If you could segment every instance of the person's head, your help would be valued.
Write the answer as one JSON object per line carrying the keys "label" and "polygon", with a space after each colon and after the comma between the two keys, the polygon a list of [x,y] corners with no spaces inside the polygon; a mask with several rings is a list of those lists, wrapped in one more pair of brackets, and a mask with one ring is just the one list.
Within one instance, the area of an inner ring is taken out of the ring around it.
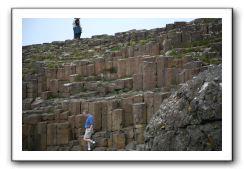
{"label": "person's head", "polygon": [[79,26],[80,24],[80,19],[79,18],[75,18],[75,22],[76,26]]}
{"label": "person's head", "polygon": [[86,117],[86,115],[87,117],[89,113],[88,110],[84,110],[82,114]]}

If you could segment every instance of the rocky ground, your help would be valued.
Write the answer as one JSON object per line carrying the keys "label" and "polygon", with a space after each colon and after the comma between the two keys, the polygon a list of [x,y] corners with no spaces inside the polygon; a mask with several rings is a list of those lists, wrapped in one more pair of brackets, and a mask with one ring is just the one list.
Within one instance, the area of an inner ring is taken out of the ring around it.
{"label": "rocky ground", "polygon": [[[87,150],[81,138],[84,133],[84,117],[80,113],[85,109],[89,110],[95,117],[95,132],[93,137],[97,142],[97,151],[133,150],[221,150],[221,140],[216,141],[216,137],[221,137],[221,110],[215,111],[222,95],[217,90],[215,99],[210,95],[200,94],[205,92],[217,82],[211,82],[211,78],[201,73],[202,79],[196,84],[202,84],[201,88],[196,92],[190,88],[185,87],[187,81],[192,79],[201,72],[212,69],[210,65],[217,65],[222,63],[222,19],[197,19],[191,22],[176,22],[165,27],[148,30],[133,30],[117,33],[113,36],[109,35],[98,35],[86,39],[61,41],[36,45],[24,46],[22,58],[23,64],[23,81],[22,85],[23,111],[22,140],[23,150],[59,150],[64,151]],[[154,125],[153,121],[162,109],[162,103],[170,110],[164,118],[165,125],[160,126],[161,130],[155,130],[156,134],[151,132]],[[194,102],[190,99],[194,97],[198,99]],[[189,133],[187,138],[180,137]],[[209,139],[204,132],[210,134]],[[173,101],[172,97],[180,99]],[[184,140],[179,146],[179,140]],[[216,100],[216,105],[211,103]],[[179,93],[175,96],[174,91]],[[175,135],[176,129],[179,134]],[[202,138],[202,143],[198,142]],[[204,131],[200,134],[199,130]],[[145,127],[146,132],[144,137]]]}

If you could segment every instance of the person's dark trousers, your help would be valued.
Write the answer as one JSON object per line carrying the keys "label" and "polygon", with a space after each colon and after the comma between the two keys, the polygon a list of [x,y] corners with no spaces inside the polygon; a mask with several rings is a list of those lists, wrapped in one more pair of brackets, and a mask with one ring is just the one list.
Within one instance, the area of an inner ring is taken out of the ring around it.
{"label": "person's dark trousers", "polygon": [[80,39],[81,33],[75,33],[74,35],[74,39]]}
{"label": "person's dark trousers", "polygon": [[74,39],[80,39],[81,33],[80,29],[78,28],[80,27],[75,27],[73,28],[74,34]]}

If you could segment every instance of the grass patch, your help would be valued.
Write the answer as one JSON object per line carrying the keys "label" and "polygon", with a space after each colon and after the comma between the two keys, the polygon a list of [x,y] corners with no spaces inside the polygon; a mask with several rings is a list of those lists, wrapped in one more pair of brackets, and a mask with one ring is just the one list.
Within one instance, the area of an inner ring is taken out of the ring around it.
{"label": "grass patch", "polygon": [[82,52],[77,50],[75,51],[71,54],[69,54],[71,55],[66,58],[73,58],[71,57],[78,59],[83,59],[91,57],[94,55],[94,52],[88,52],[86,51]]}
{"label": "grass patch", "polygon": [[36,69],[32,68],[30,69],[23,69],[22,72],[22,78],[24,79],[31,75],[36,74],[38,73]]}
{"label": "grass patch", "polygon": [[174,56],[172,57],[179,59],[183,57],[183,54],[180,52],[178,52],[174,49],[173,48],[170,52],[170,56]]}
{"label": "grass patch", "polygon": [[138,42],[142,45],[145,45],[148,41],[144,39],[142,40],[141,40]]}
{"label": "grass patch", "polygon": [[177,28],[176,28],[169,30],[168,33],[173,33],[177,32]]}
{"label": "grass patch", "polygon": [[55,62],[49,62],[48,64],[47,62],[47,66],[49,69],[53,69],[58,68],[58,64]]}
{"label": "grass patch", "polygon": [[176,50],[177,49],[172,49],[170,52],[170,56],[174,56],[172,57],[177,58],[179,59],[186,55],[186,54],[194,52],[198,52],[200,50],[197,48],[183,48]]}
{"label": "grass patch", "polygon": [[213,64],[217,65],[222,63],[222,60],[218,58],[214,58],[212,56],[211,58],[208,56],[203,56],[198,58],[199,60],[208,64]]}
{"label": "grass patch", "polygon": [[217,65],[222,63],[222,60],[221,60],[217,58],[211,58],[210,60],[210,64],[214,64]]}
{"label": "grass patch", "polygon": [[130,46],[134,47],[136,45],[136,41],[130,40],[130,43],[129,41],[128,46]]}
{"label": "grass patch", "polygon": [[142,45],[148,44],[146,43],[151,42],[155,41],[155,39],[151,37],[146,38],[148,39],[143,39],[138,42]]}
{"label": "grass patch", "polygon": [[83,58],[82,54],[79,52],[74,52],[72,56],[78,58]]}
{"label": "grass patch", "polygon": [[32,62],[29,63],[23,66],[22,73],[22,78],[24,78],[24,79],[30,75],[37,74],[38,72],[36,68],[35,67]]}
{"label": "grass patch", "polygon": [[177,48],[190,48],[199,46],[203,46],[210,47],[211,45],[211,43],[221,42],[222,40],[222,35],[221,34],[217,35],[217,36],[206,39],[194,41],[193,42],[179,43],[181,44],[177,45]]}
{"label": "grass patch", "polygon": [[222,35],[220,34],[216,36],[208,39],[205,39],[197,41],[193,41],[192,44],[193,47],[200,46],[204,46],[208,47],[211,43],[221,42],[222,40]]}
{"label": "grass patch", "polygon": [[183,50],[183,52],[184,54],[194,52],[194,49],[192,48],[187,48]]}
{"label": "grass patch", "polygon": [[172,49],[170,53],[170,55],[175,56],[179,55],[178,54],[178,52],[174,49]]}
{"label": "grass patch", "polygon": [[192,44],[193,47],[202,46],[208,46],[210,42],[210,41],[206,39],[207,40],[193,41]]}
{"label": "grass patch", "polygon": [[121,48],[117,46],[110,49],[112,51],[119,51],[120,49]]}
{"label": "grass patch", "polygon": [[179,48],[191,48],[192,46],[193,45],[189,42],[185,42],[187,43],[181,43],[178,45],[176,46]]}

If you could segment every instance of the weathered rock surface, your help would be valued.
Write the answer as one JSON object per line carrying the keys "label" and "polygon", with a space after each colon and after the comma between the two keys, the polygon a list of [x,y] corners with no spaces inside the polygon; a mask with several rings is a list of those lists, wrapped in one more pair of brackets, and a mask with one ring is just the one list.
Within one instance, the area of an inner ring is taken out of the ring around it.
{"label": "weathered rock surface", "polygon": [[146,150],[179,151],[209,151],[211,150],[222,151],[222,65],[217,66],[211,66],[205,71],[183,85],[179,90],[163,101],[157,113],[155,113],[147,126],[145,132],[145,140]]}

